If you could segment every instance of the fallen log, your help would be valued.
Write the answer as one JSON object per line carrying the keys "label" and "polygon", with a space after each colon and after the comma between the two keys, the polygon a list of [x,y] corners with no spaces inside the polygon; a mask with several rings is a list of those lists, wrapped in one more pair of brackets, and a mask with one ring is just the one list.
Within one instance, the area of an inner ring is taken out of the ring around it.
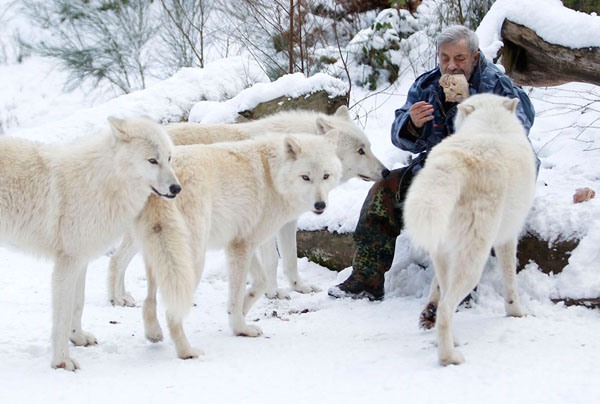
{"label": "fallen log", "polygon": [[584,82],[600,86],[600,47],[588,47],[575,49],[547,42],[529,28],[505,19],[501,29],[501,34],[504,46],[501,52],[501,61],[507,73],[516,84],[540,87],[547,86],[554,86],[569,82]]}
{"label": "fallen log", "polygon": [[583,298],[579,299],[569,298],[565,298],[563,299],[551,299],[554,304],[562,303],[566,306],[582,306],[593,309],[597,309],[600,308],[600,298]]}
{"label": "fallen log", "polygon": [[[352,265],[352,261],[355,251],[355,244],[352,233],[345,233],[341,234],[327,230],[309,231],[298,230],[297,237],[298,256],[307,258],[331,270],[340,271]],[[568,263],[568,259],[571,253],[578,245],[578,240],[557,241],[550,243],[539,238],[535,234],[527,233],[519,240],[517,254],[518,266],[517,270],[522,270],[529,262],[536,262],[541,272],[548,274],[559,274]]]}

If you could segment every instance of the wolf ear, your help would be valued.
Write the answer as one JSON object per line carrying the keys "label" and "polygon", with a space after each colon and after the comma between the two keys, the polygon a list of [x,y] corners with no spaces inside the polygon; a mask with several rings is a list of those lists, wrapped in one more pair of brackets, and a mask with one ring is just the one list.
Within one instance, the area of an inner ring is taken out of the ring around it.
{"label": "wolf ear", "polygon": [[336,146],[340,137],[340,131],[337,129],[331,129],[333,130],[329,130],[325,135],[325,138],[331,143],[335,146]]}
{"label": "wolf ear", "polygon": [[318,117],[316,120],[317,134],[322,135],[326,133],[330,130],[334,128],[334,127],[326,118],[322,117]]}
{"label": "wolf ear", "polygon": [[513,99],[508,99],[504,101],[503,102],[504,107],[508,109],[511,113],[514,113],[519,102],[519,99],[517,98],[511,98]]}
{"label": "wolf ear", "polygon": [[464,117],[465,117],[472,113],[475,109],[472,105],[462,104],[458,104],[458,106],[457,107]]}
{"label": "wolf ear", "polygon": [[343,105],[339,107],[333,115],[337,117],[344,118],[348,119],[349,121],[351,118],[347,106]]}
{"label": "wolf ear", "polygon": [[125,122],[125,120],[111,116],[110,115],[107,119],[111,127],[112,133],[116,139],[123,140],[127,140],[128,137]]}
{"label": "wolf ear", "polygon": [[[329,121],[326,117],[320,116],[316,119],[317,134],[322,135],[335,128]],[[334,116],[338,118],[342,118],[347,120],[351,120],[347,106],[341,105],[332,116]]]}
{"label": "wolf ear", "polygon": [[284,140],[284,149],[287,157],[293,160],[297,159],[302,150],[300,145],[297,140],[297,139],[291,136],[286,136]]}

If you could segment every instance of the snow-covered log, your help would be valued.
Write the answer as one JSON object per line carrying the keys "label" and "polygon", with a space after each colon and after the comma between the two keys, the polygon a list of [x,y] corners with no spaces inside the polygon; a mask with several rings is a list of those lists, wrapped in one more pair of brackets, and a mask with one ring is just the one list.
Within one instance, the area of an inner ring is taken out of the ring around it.
{"label": "snow-covered log", "polygon": [[502,64],[511,78],[518,84],[538,87],[559,85],[568,82],[582,82],[600,85],[600,46],[574,49],[560,45],[550,43],[539,37],[532,29],[505,19],[501,29],[501,34],[504,44],[502,51]]}

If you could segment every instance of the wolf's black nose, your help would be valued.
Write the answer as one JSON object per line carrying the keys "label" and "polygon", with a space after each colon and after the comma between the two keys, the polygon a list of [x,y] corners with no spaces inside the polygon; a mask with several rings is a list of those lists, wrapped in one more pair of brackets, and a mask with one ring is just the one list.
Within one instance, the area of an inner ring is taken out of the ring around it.
{"label": "wolf's black nose", "polygon": [[320,211],[324,210],[326,206],[326,203],[323,201],[319,201],[314,204],[314,206],[315,210]]}
{"label": "wolf's black nose", "polygon": [[172,184],[169,189],[169,191],[172,193],[170,194],[177,195],[181,190],[181,186],[178,184]]}
{"label": "wolf's black nose", "polygon": [[390,171],[388,169],[384,169],[381,174],[382,174],[382,177],[385,178],[390,174]]}

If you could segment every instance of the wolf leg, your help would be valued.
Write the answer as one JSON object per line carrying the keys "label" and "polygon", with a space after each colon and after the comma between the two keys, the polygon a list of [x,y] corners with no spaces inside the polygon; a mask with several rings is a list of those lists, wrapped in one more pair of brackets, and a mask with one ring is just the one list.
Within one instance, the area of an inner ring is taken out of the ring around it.
{"label": "wolf leg", "polygon": [[111,256],[109,266],[109,298],[112,305],[119,306],[135,307],[135,300],[130,293],[126,291],[124,283],[126,269],[133,258],[139,249],[130,230],[126,232],[120,245],[117,251]]}
{"label": "wolf leg", "polygon": [[460,302],[476,285],[481,276],[489,248],[480,248],[476,245],[471,245],[470,248],[462,248],[457,252],[458,257],[448,258],[448,255],[436,254],[432,256],[440,289],[440,300],[438,305],[436,326],[437,330],[438,357],[441,365],[460,364],[464,362],[464,357],[460,351],[455,348],[452,323],[454,313]]}
{"label": "wolf leg", "polygon": [[297,241],[296,236],[297,220],[294,220],[285,224],[279,231],[277,236],[278,244],[281,255],[285,274],[289,282],[291,288],[295,291],[301,293],[308,293],[317,292],[321,290],[318,286],[305,283],[301,278],[298,271],[297,260],[298,260],[297,251]]}
{"label": "wolf leg", "polygon": [[290,295],[283,289],[278,288],[277,277],[277,273],[279,257],[277,251],[277,245],[274,237],[271,237],[258,248],[258,252],[261,263],[265,271],[266,277],[266,296],[271,299],[290,299]]}
{"label": "wolf leg", "polygon": [[[237,241],[230,244],[226,250],[228,260],[229,294],[228,312],[230,325],[235,335],[255,337],[261,335],[262,331],[258,326],[252,325],[248,325],[245,320],[244,311],[244,301],[246,290],[246,282],[252,257],[255,252],[248,244],[242,241]],[[261,293],[265,292],[263,288]]]}
{"label": "wolf leg", "polygon": [[152,342],[158,342],[163,340],[163,333],[157,317],[157,301],[156,297],[157,293],[157,283],[152,268],[146,260],[146,264],[145,264],[147,280],[147,295],[143,304],[143,319],[146,339]]}
{"label": "wolf leg", "polygon": [[421,313],[419,319],[419,327],[423,329],[430,329],[435,326],[436,318],[436,313],[438,305],[440,298],[440,290],[437,278],[435,274],[431,282],[429,295],[428,302],[426,306]]}
{"label": "wolf leg", "polygon": [[79,272],[75,291],[73,313],[71,327],[70,341],[77,346],[88,346],[97,344],[97,340],[93,335],[82,330],[82,317],[85,298],[85,289],[87,266],[85,266]]}
{"label": "wolf leg", "polygon": [[438,304],[436,313],[437,321],[436,320],[438,354],[439,362],[443,365],[464,363],[464,359],[461,353],[455,349],[452,331],[452,326],[453,314],[457,306],[458,299],[454,297],[456,290],[453,286],[454,277],[451,273],[455,268],[449,265],[447,255],[439,253],[433,253],[431,256],[435,271],[435,275],[439,288],[440,298]]}
{"label": "wolf leg", "polygon": [[79,368],[78,363],[70,357],[68,344],[75,302],[75,295],[79,293],[76,289],[78,285],[78,280],[80,273],[85,267],[85,263],[72,257],[62,255],[58,255],[55,259],[54,269],[52,276],[52,308],[53,312],[52,333],[52,357],[51,366],[54,368],[60,368],[73,371]]}
{"label": "wolf leg", "polygon": [[266,287],[266,281],[267,277],[265,271],[263,267],[257,258],[256,254],[254,254],[251,260],[250,267],[250,275],[252,279],[252,283],[250,287],[246,293],[244,297],[243,308],[243,315],[246,316],[252,306],[258,299],[263,294]]}
{"label": "wolf leg", "polygon": [[182,359],[192,359],[204,354],[201,350],[193,348],[190,344],[183,329],[182,322],[182,317],[174,315],[167,310],[166,316],[171,338],[172,338],[175,344],[178,357]]}
{"label": "wolf leg", "polygon": [[516,277],[516,256],[517,240],[515,239],[505,243],[494,247],[502,273],[504,282],[504,295],[506,312],[508,316],[519,317],[525,316],[526,312],[521,306],[517,288]]}

